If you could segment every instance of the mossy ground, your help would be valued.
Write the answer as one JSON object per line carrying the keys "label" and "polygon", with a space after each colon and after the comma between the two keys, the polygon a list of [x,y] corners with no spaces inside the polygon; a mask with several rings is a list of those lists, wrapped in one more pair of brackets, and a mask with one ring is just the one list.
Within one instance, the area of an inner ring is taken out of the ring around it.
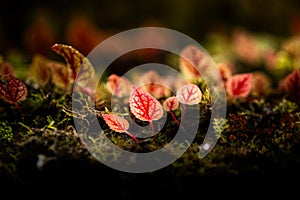
{"label": "mossy ground", "polygon": [[[70,113],[70,107],[71,97],[55,90],[50,85],[42,90],[33,88],[29,85],[29,97],[19,104],[23,111],[23,116],[11,105],[1,101],[0,106],[2,120],[0,124],[1,133],[0,170],[2,191],[21,191],[28,194],[32,192],[41,195],[46,193],[55,194],[61,192],[72,195],[75,191],[89,195],[95,194],[109,196],[113,199],[147,198],[172,197],[179,195],[204,195],[221,196],[226,195],[230,196],[241,192],[253,194],[260,192],[270,195],[276,194],[276,190],[283,192],[294,189],[293,180],[300,176],[300,136],[299,132],[300,122],[300,109],[297,101],[288,96],[281,94],[270,94],[264,98],[251,98],[228,102],[226,119],[214,122],[215,132],[221,134],[218,143],[206,157],[199,159],[199,146],[203,139],[210,117],[209,105],[200,105],[201,119],[198,133],[189,148],[180,158],[170,165],[160,170],[143,174],[133,174],[117,171],[97,161],[87,150],[79,138],[73,123],[73,117]],[[108,137],[122,148],[132,151],[152,151],[164,145],[163,141],[171,140],[178,127],[169,115],[166,125],[157,136],[157,139],[148,139],[138,144],[131,140],[127,135],[113,132],[99,119]],[[102,104],[100,109],[110,105]]]}

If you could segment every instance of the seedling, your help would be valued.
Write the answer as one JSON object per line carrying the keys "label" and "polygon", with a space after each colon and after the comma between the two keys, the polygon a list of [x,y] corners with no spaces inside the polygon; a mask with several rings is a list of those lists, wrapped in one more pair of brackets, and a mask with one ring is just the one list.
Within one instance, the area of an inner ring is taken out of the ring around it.
{"label": "seedling", "polygon": [[178,99],[174,96],[170,97],[168,97],[163,103],[163,108],[170,113],[174,121],[179,125],[180,125],[180,123],[177,119],[173,111],[179,108],[179,104]]}
{"label": "seedling", "polygon": [[22,116],[23,114],[23,113],[18,103],[26,98],[28,93],[26,85],[23,82],[23,81],[9,74],[9,75],[0,76],[0,98],[1,98],[5,101],[14,105],[21,114]]}
{"label": "seedling", "polygon": [[130,96],[129,102],[130,110],[135,117],[140,120],[149,122],[153,133],[154,138],[155,136],[155,132],[153,124],[153,120],[157,120],[161,118],[163,115],[163,110],[162,106],[159,101],[148,93],[145,92],[141,90],[135,86],[133,86],[133,91]]}
{"label": "seedling", "polygon": [[121,133],[125,133],[129,136],[134,140],[137,142],[139,142],[139,140],[133,135],[129,132],[127,131],[129,128],[129,122],[125,119],[117,115],[113,114],[103,114],[102,116],[106,123],[113,131]]}
{"label": "seedling", "polygon": [[182,122],[184,118],[184,114],[186,110],[186,105],[193,105],[197,104],[201,101],[202,97],[202,93],[198,86],[194,84],[187,84],[185,85],[184,85],[179,88],[178,89],[176,93],[176,97],[180,103],[184,104],[184,107],[182,113]]}

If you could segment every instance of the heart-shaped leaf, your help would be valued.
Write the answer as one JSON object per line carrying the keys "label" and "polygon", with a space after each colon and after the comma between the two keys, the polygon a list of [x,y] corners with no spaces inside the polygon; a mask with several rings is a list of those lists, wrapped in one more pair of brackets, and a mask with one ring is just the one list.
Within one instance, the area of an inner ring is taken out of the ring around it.
{"label": "heart-shaped leaf", "polygon": [[52,46],[52,49],[58,54],[64,57],[65,60],[67,64],[67,67],[71,69],[71,77],[68,77],[74,80],[77,78],[77,84],[81,86],[83,86],[93,77],[95,73],[94,69],[89,60],[85,57],[77,50],[71,46],[63,44],[56,44]]}
{"label": "heart-shaped leaf", "polygon": [[241,97],[245,98],[246,97],[250,94],[252,87],[252,73],[247,73],[245,74],[237,74],[228,78],[227,82],[226,83],[226,89],[229,95],[233,96],[234,97]]}
{"label": "heart-shaped leaf", "polygon": [[152,121],[160,119],[163,115],[163,110],[162,106],[159,101],[148,93],[145,92],[140,90],[140,89],[135,86],[133,86],[133,91],[130,96],[129,101],[130,110],[135,117],[143,121],[147,121],[149,122],[153,132],[154,134],[154,129]]}
{"label": "heart-shaped leaf", "polygon": [[163,107],[166,111],[170,111],[178,109],[179,105],[179,103],[178,99],[174,96],[170,97],[168,97],[163,103]]}
{"label": "heart-shaped leaf", "polygon": [[126,133],[128,135],[137,142],[138,142],[138,139],[126,130],[130,129],[129,128],[129,122],[125,119],[117,115],[113,114],[103,114],[102,116],[106,123],[109,127],[111,129],[116,132],[122,133]]}
{"label": "heart-shaped leaf", "polygon": [[5,76],[1,76],[0,87],[0,97],[5,101],[14,104],[25,99],[26,98],[28,93],[26,85],[23,82],[23,81],[17,78],[12,75],[3,75]]}
{"label": "heart-shaped leaf", "polygon": [[298,98],[300,98],[300,74],[298,69],[295,69],[295,70],[284,78],[279,84],[279,89],[284,92],[286,92]]}
{"label": "heart-shaped leaf", "polygon": [[202,93],[198,86],[194,84],[186,84],[188,85],[184,85],[180,87],[179,87],[176,93],[176,96],[179,102],[183,104],[192,105],[198,104],[201,100],[202,96]]}
{"label": "heart-shaped leaf", "polygon": [[175,113],[174,115],[173,110],[175,110],[179,108],[179,103],[178,99],[174,96],[170,97],[168,97],[163,103],[163,108],[167,111],[169,111],[174,121],[178,124],[180,124],[178,120],[176,118]]}
{"label": "heart-shaped leaf", "polygon": [[133,91],[130,96],[129,104],[131,111],[134,115],[137,118],[143,121],[147,121],[149,122],[153,120],[157,120],[161,118],[163,115],[163,111],[162,106],[159,101],[148,93],[145,92],[134,86],[133,87]]}

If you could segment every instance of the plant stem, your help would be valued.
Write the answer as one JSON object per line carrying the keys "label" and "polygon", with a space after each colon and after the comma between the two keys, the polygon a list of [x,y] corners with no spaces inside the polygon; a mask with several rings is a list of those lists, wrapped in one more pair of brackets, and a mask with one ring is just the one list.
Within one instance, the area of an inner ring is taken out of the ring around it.
{"label": "plant stem", "polygon": [[124,132],[134,140],[137,142],[139,142],[139,140],[129,132],[128,131]]}
{"label": "plant stem", "polygon": [[156,137],[153,124],[152,121],[153,120],[149,121],[152,131],[154,139],[156,138]]}
{"label": "plant stem", "polygon": [[170,113],[174,121],[179,125],[181,125],[179,121],[178,121],[176,117],[172,111],[170,111]]}
{"label": "plant stem", "polygon": [[16,101],[14,104],[17,109],[20,113],[23,118],[24,115],[21,108],[20,107]]}

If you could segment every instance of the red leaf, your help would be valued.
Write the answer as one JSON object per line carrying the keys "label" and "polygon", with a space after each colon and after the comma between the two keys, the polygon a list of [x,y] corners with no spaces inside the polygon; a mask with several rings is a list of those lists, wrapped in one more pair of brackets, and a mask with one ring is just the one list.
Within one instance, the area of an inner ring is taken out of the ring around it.
{"label": "red leaf", "polygon": [[192,105],[197,104],[201,101],[202,95],[202,93],[197,85],[193,84],[187,84],[182,86],[177,90],[176,95],[177,98],[180,103],[185,104]]}
{"label": "red leaf", "polygon": [[226,83],[226,89],[229,94],[230,95],[234,97],[246,97],[250,94],[252,87],[252,73],[247,73],[245,74],[237,74],[229,78],[228,79]]}
{"label": "red leaf", "polygon": [[121,98],[122,97],[129,96],[131,88],[131,84],[129,80],[124,77],[121,77],[115,74],[111,74],[108,78],[106,85],[107,89],[114,95]]}
{"label": "red leaf", "polygon": [[137,87],[133,86],[133,91],[130,96],[129,101],[130,110],[135,117],[143,121],[148,121],[150,124],[153,134],[155,133],[152,121],[160,119],[163,115],[163,110],[162,106],[159,101],[152,96],[148,93],[144,92],[137,88]]}
{"label": "red leaf", "polygon": [[102,116],[106,123],[109,127],[111,129],[116,132],[122,133],[126,133],[128,135],[137,142],[138,142],[137,138],[132,135],[132,134],[127,131],[129,128],[129,122],[125,119],[117,115],[113,114],[103,114]]}
{"label": "red leaf", "polygon": [[178,99],[174,96],[168,98],[164,101],[163,106],[163,108],[167,111],[169,111],[173,119],[176,123],[180,125],[179,121],[177,120],[175,114],[171,111],[178,109],[179,107],[179,103]]}
{"label": "red leaf", "polygon": [[179,103],[177,98],[174,96],[168,98],[164,101],[163,106],[163,107],[166,111],[170,111],[175,110],[179,107]]}
{"label": "red leaf", "polygon": [[191,79],[196,79],[200,77],[201,75],[199,71],[199,70],[204,71],[208,69],[211,63],[207,55],[196,46],[192,45],[189,45],[183,49],[180,55],[179,66],[181,71],[186,78]]}
{"label": "red leaf", "polygon": [[141,75],[139,78],[139,85],[142,87],[143,91],[144,91],[150,94],[156,98],[158,98],[158,99],[169,95],[171,92],[168,88],[163,86],[165,81],[163,77],[160,76],[157,72],[153,70],[149,70]]}
{"label": "red leaf", "polygon": [[28,93],[26,85],[21,80],[17,78],[12,75],[5,75],[1,77],[0,84],[0,97],[5,101],[14,104],[26,98]]}
{"label": "red leaf", "polygon": [[133,86],[133,91],[130,96],[129,103],[130,108],[135,117],[143,121],[146,121],[151,122],[152,120],[156,120],[160,119],[163,115],[163,110],[162,106],[159,101],[149,94],[140,90],[137,87]]}
{"label": "red leaf", "polygon": [[296,97],[300,97],[300,74],[298,69],[295,69],[293,72],[286,76],[286,78],[282,80],[279,84],[279,89],[284,92],[290,93],[290,94],[295,96]]}
{"label": "red leaf", "polygon": [[56,44],[52,46],[52,49],[58,54],[64,57],[65,60],[67,64],[67,67],[71,69],[72,73],[71,79],[75,80],[77,77],[77,83],[82,86],[83,86],[89,81],[91,77],[93,77],[95,73],[93,67],[87,58],[83,56],[80,52],[71,46],[63,44]]}

